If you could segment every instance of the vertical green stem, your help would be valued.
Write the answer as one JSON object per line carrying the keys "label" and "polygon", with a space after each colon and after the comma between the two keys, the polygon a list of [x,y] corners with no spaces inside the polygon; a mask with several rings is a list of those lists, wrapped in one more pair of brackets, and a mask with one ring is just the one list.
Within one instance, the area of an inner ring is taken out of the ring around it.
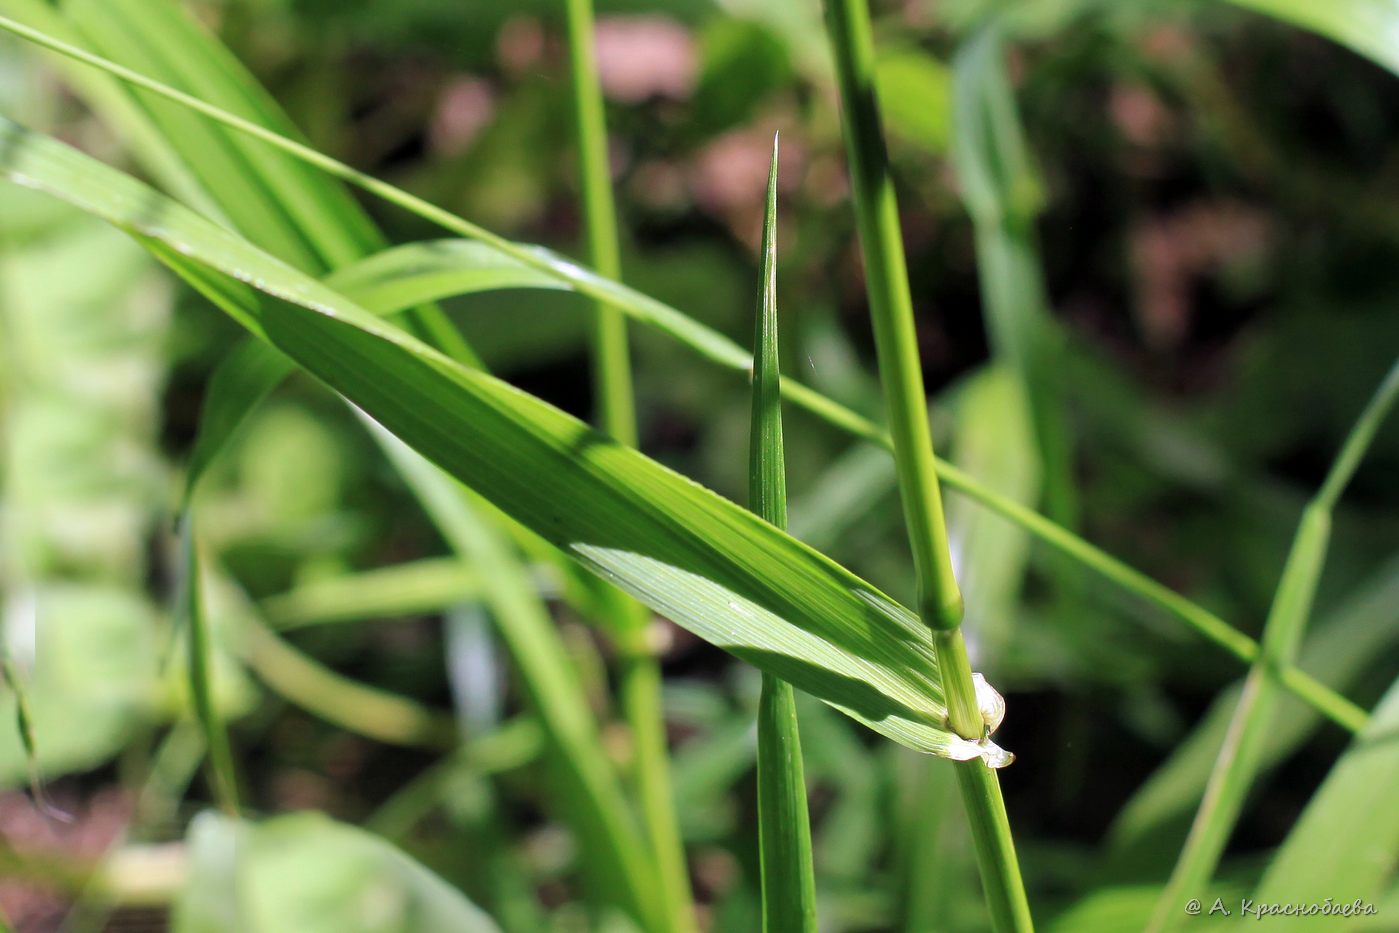
{"label": "vertical green stem", "polygon": [[[597,272],[608,279],[620,279],[620,256],[617,220],[612,188],[604,111],[593,43],[593,17],[591,0],[566,0],[577,151],[587,263]],[[625,318],[620,311],[598,301],[595,305],[591,345],[593,381],[598,424],[618,441],[633,447],[638,443]]]}
{"label": "vertical green stem", "polygon": [[1174,929],[1184,916],[1183,906],[1189,898],[1211,901],[1206,890],[1241,813],[1247,793],[1259,771],[1274,709],[1280,697],[1279,670],[1295,661],[1326,556],[1334,507],[1380,424],[1399,396],[1399,365],[1394,364],[1347,437],[1320,490],[1304,510],[1265,625],[1259,654],[1251,667],[1185,845],[1153,914],[1151,931]]}
{"label": "vertical green stem", "polygon": [[[791,685],[766,672],[762,676],[757,722],[758,740],[757,769],[763,929],[769,933],[814,933],[817,929],[812,844],[794,690]],[[749,459],[749,507],[766,521],[785,531],[787,524],[785,457],[782,428],[776,296],[776,193],[778,144],[775,137],[768,181],[762,248],[762,280],[755,326],[753,391]]]}
{"label": "vertical green stem", "polygon": [[[952,729],[964,738],[979,739],[985,734],[960,627],[964,607],[953,572],[936,471],[896,200],[875,96],[873,39],[865,0],[827,0],[826,9],[844,112],[843,125],[881,378],[888,412],[900,490],[917,576],[919,614],[934,632],[938,663]],[[958,764],[959,781],[972,829],[987,901],[996,930],[1029,930],[1032,924],[997,777],[979,759]]]}
{"label": "vertical green stem", "polygon": [[[659,868],[672,921],[677,929],[690,929],[693,923],[687,863],[673,805],[659,665],[647,635],[650,613],[634,600],[622,598],[616,601],[625,633],[619,641],[619,693],[635,748],[635,771],[644,822]],[[620,279],[620,250],[610,171],[604,111],[593,42],[593,15],[591,0],[565,0],[587,261],[597,273],[611,279]],[[638,437],[625,318],[617,308],[596,302],[591,343],[593,380],[597,420],[601,428],[620,442],[637,447]]]}
{"label": "vertical green stem", "polygon": [[1056,523],[1072,528],[1077,512],[1071,445],[1065,414],[1061,373],[1062,335],[1050,313],[1034,225],[1042,204],[1038,182],[1017,110],[999,30],[993,23],[977,31],[960,47],[954,62],[954,161],[964,203],[974,224],[978,274],[988,334],[996,356],[1011,364],[1025,392],[1041,462],[1046,513]]}
{"label": "vertical green stem", "polygon": [[203,604],[202,583],[202,563],[193,524],[192,512],[185,511],[182,532],[186,576],[183,607],[187,625],[189,681],[192,705],[206,743],[209,765],[209,780],[219,806],[230,815],[238,815],[238,803],[232,755],[227,733],[218,711],[212,680],[212,646]]}

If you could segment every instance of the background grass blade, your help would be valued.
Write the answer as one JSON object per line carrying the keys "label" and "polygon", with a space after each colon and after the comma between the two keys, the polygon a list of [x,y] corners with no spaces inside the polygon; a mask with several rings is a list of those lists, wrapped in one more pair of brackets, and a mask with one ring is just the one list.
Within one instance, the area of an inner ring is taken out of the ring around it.
{"label": "background grass blade", "polygon": [[[593,10],[591,0],[565,0],[575,134],[587,265],[607,279],[621,280],[621,268],[617,218],[613,194],[603,101],[594,46]],[[593,384],[597,423],[617,440],[630,446],[637,446],[637,428],[625,318],[603,301],[594,304],[594,323],[591,341]]]}
{"label": "background grass blade", "polygon": [[[619,594],[611,601],[617,633],[613,636],[619,655],[618,690],[632,737],[634,775],[644,821],[664,888],[663,900],[677,929],[694,929],[694,915],[688,868],[676,816],[670,775],[659,663],[650,634],[651,617],[645,607]],[[566,0],[566,17],[574,111],[574,125],[588,265],[605,278],[621,280],[620,249],[604,109],[596,57],[592,0]],[[617,309],[595,301],[590,343],[595,419],[601,430],[627,446],[638,447],[638,431],[625,317]]]}
{"label": "background grass blade", "polygon": [[14,724],[28,766],[30,794],[35,806],[46,815],[61,822],[71,822],[71,817],[50,803],[44,785],[32,712],[27,688],[15,663],[4,646],[0,644],[0,678],[13,698],[15,714]]}
{"label": "background grass blade", "polygon": [[1066,423],[1061,370],[1063,336],[1049,311],[1034,228],[1043,197],[1029,156],[1004,60],[1005,52],[995,26],[979,29],[957,52],[953,80],[956,126],[953,138],[953,156],[965,203],[975,228],[978,274],[990,339],[997,357],[1006,360],[1016,373],[1031,417],[1039,455],[1046,515],[1067,528],[1076,525],[1077,508],[1069,427]]}
{"label": "background grass blade", "polygon": [[212,679],[213,669],[211,635],[204,605],[202,574],[203,566],[192,518],[186,514],[181,530],[181,540],[184,556],[185,576],[181,601],[181,612],[186,628],[189,681],[192,707],[202,730],[207,750],[209,780],[215,798],[224,811],[235,816],[238,812],[237,785],[229,739],[217,705]]}
{"label": "background grass blade", "polygon": [[[1011,500],[1024,505],[1036,501],[1040,490],[1039,454],[1021,380],[1007,365],[995,362],[963,381],[949,400],[956,417],[951,439],[951,455],[958,468],[973,474]],[[1013,650],[1021,593],[1029,558],[1029,536],[1018,526],[999,520],[996,515],[961,497],[949,503],[948,516],[951,541],[966,604],[967,618],[986,657],[1000,659]]]}
{"label": "background grass blade", "polygon": [[[842,117],[881,380],[889,418],[900,491],[917,579],[919,617],[931,629],[947,702],[949,727],[966,740],[984,738],[986,730],[976,696],[960,624],[965,610],[953,571],[933,451],[896,200],[875,99],[873,42],[865,0],[831,0],[825,7],[842,101]],[[958,776],[972,832],[993,927],[998,930],[1029,930],[1033,926],[1000,788],[994,773],[977,759],[958,766]]]}
{"label": "background grass blade", "polygon": [[1399,362],[1395,363],[1352,429],[1316,497],[1304,510],[1265,626],[1260,657],[1250,671],[1186,843],[1153,917],[1152,929],[1169,929],[1181,921],[1180,905],[1189,898],[1205,899],[1206,888],[1242,811],[1245,796],[1254,781],[1280,695],[1271,669],[1278,665],[1293,662],[1310,614],[1315,592],[1324,565],[1334,507],[1383,420],[1399,396]]}
{"label": "background grass blade", "polygon": [[[759,702],[757,768],[763,927],[765,931],[815,931],[817,927],[811,835],[795,697],[791,686],[769,673],[763,673]],[[761,251],[761,280],[755,326],[752,407],[749,449],[749,508],[779,530],[787,527],[785,450],[782,431],[776,288],[777,232],[776,218],[778,143],[775,137],[767,187]]]}
{"label": "background grass blade", "polygon": [[[330,174],[450,230],[495,247],[532,268],[551,274],[589,296],[619,307],[623,305],[603,289],[630,291],[549,253],[510,242],[452,214],[296,142],[123,67],[5,17],[0,17],[0,28],[72,59],[96,67],[128,82],[178,102],[214,120],[268,143]],[[939,477],[948,485],[1008,518],[1051,546],[1140,597],[1154,603],[1244,661],[1253,661],[1259,646],[1212,613],[1173,592],[1042,516],[1000,495],[945,462],[935,461]],[[890,439],[876,424],[801,384],[787,379],[783,384],[786,398],[853,435],[888,446]],[[1347,729],[1357,732],[1366,718],[1365,712],[1302,672],[1286,667],[1281,674],[1283,684]],[[741,351],[736,366],[727,349],[733,342],[714,343],[706,336],[698,343],[711,358],[747,370],[752,359]],[[652,313],[664,313],[668,306],[633,292]],[[698,327],[701,336],[712,333]]]}
{"label": "background grass blade", "polygon": [[370,430],[419,499],[439,531],[458,554],[476,568],[483,585],[481,596],[520,671],[530,702],[549,740],[548,751],[565,808],[571,817],[585,854],[583,869],[604,903],[620,905],[641,924],[667,930],[672,920],[668,907],[660,901],[659,881],[646,858],[649,849],[634,822],[601,749],[602,745],[575,672],[554,629],[553,621],[500,532],[487,521],[481,506],[443,473],[377,424]]}
{"label": "background grass blade", "polygon": [[272,627],[280,629],[377,618],[390,618],[437,612],[475,600],[481,592],[480,577],[455,558],[427,558],[322,580],[312,580],[260,602],[259,609]]}
{"label": "background grass blade", "polygon": [[240,636],[246,662],[255,673],[280,695],[311,713],[346,730],[392,745],[438,749],[450,749],[456,737],[456,729],[449,715],[431,710],[412,700],[355,682],[323,666],[286,643],[259,620],[249,615],[242,620]]}

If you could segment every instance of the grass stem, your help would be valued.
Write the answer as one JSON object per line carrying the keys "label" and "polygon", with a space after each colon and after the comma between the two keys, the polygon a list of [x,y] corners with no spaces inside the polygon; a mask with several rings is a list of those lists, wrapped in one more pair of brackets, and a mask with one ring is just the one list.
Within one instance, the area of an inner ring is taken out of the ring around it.
{"label": "grass stem", "polygon": [[187,624],[188,652],[187,660],[191,702],[205,741],[208,756],[209,780],[215,798],[220,808],[230,815],[236,816],[239,811],[235,773],[229,739],[219,711],[213,685],[213,652],[207,618],[203,606],[202,564],[191,512],[184,513],[181,531],[185,574],[182,610]]}
{"label": "grass stem", "polygon": [[[843,106],[843,124],[880,373],[889,419],[900,492],[917,574],[917,609],[924,622],[934,631],[937,658],[952,730],[967,739],[980,739],[985,734],[960,628],[964,605],[953,572],[934,457],[896,200],[875,94],[873,41],[865,0],[827,0],[826,12]],[[979,759],[958,765],[959,782],[971,826],[987,902],[996,930],[1029,930],[1033,927],[997,777]]]}
{"label": "grass stem", "polygon": [[[623,631],[618,679],[623,711],[632,734],[635,778],[641,802],[643,823],[656,858],[672,923],[680,930],[693,928],[693,912],[687,863],[673,803],[659,663],[648,636],[652,615],[641,603],[621,595],[613,602]],[[567,28],[586,253],[589,265],[602,276],[620,281],[621,271],[617,216],[612,187],[604,108],[594,46],[592,0],[566,0]],[[639,446],[625,315],[604,301],[595,301],[590,341],[596,420],[601,429],[626,446]]]}

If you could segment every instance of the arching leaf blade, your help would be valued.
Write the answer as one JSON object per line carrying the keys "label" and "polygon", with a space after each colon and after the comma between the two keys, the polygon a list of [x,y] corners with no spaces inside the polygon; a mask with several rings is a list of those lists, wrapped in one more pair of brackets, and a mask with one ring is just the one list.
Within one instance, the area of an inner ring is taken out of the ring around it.
{"label": "arching leaf blade", "polygon": [[917,750],[949,756],[973,756],[981,750],[948,734],[930,638],[911,613],[832,561],[759,520],[745,510],[642,455],[610,441],[561,411],[485,374],[463,368],[312,280],[137,182],[56,141],[4,121],[0,123],[0,169],[22,184],[48,191],[130,232],[243,324],[368,412],[408,444],[579,561],[701,637],[819,697],[880,732]]}

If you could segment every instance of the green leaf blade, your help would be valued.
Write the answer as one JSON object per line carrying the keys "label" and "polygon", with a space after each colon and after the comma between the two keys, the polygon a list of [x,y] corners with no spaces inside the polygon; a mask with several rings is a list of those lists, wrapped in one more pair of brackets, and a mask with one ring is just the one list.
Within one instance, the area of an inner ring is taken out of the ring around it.
{"label": "green leaf blade", "polygon": [[239,809],[236,778],[229,738],[217,704],[212,680],[214,667],[210,628],[204,605],[201,557],[191,515],[186,513],[183,520],[182,535],[184,582],[182,612],[186,626],[190,696],[196,719],[200,725],[208,753],[209,781],[217,801],[226,813],[236,815]]}
{"label": "green leaf blade", "polygon": [[[769,933],[813,933],[817,928],[812,843],[795,696],[792,686],[769,673],[763,673],[757,720],[757,771],[763,929]],[[755,325],[749,481],[749,509],[775,527],[786,530],[787,519],[785,452],[782,431],[776,290],[777,229],[776,218],[778,141],[775,136],[768,179],[761,251],[761,282]]]}
{"label": "green leaf blade", "polygon": [[5,121],[0,126],[4,171],[19,182],[49,191],[122,228],[166,246],[162,258],[183,270],[195,266],[197,282],[254,333],[263,336],[454,475],[461,477],[528,527],[701,636],[844,710],[882,733],[927,753],[969,754],[942,726],[944,711],[928,632],[908,611],[838,565],[693,482],[587,428],[571,417],[483,373],[464,369],[291,269],[129,178],[71,149]]}

